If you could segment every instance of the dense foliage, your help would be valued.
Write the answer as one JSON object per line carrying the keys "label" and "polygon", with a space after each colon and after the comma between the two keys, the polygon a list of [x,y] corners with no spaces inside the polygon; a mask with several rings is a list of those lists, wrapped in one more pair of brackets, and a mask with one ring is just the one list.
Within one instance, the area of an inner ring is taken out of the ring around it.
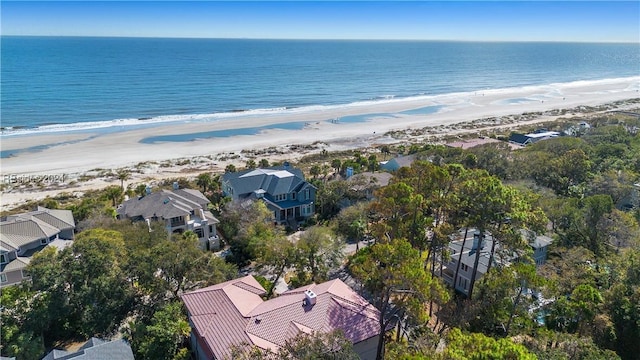
{"label": "dense foliage", "polygon": [[[221,197],[217,176],[202,173],[193,183],[211,198],[229,249],[227,259],[199,249],[192,233],[169,239],[163,228],[113,220],[113,205],[122,199],[127,172],[116,174],[121,183],[62,207],[71,208],[81,228],[72,247],[58,251],[47,249],[34,256],[28,269],[34,281],[2,289],[1,354],[29,360],[56,346],[94,336],[125,335],[139,359],[188,359],[188,323],[179,298],[181,293],[236,277],[239,267],[252,266],[272,298],[276,284],[283,279],[294,286],[350,275],[359,291],[381,311],[380,328],[386,332],[377,347],[378,359],[635,359],[640,351],[640,185],[640,140],[640,120],[617,114],[600,114],[590,119],[590,127],[577,126],[584,119],[547,124],[549,130],[566,130],[569,135],[542,141],[514,151],[505,142],[483,145],[466,150],[430,144],[389,145],[371,153],[350,152],[339,158],[325,152],[307,168],[312,182],[318,187],[315,224],[293,238],[272,222],[271,213],[262,202],[233,203]],[[492,235],[487,272],[476,279],[480,251],[476,251],[469,291],[463,295],[446,286],[441,278],[443,266],[451,259],[450,241],[460,230]],[[342,334],[336,333],[295,338],[276,354],[253,349],[238,349],[238,358],[354,358],[353,350]],[[357,172],[378,170],[378,156],[386,158],[392,153],[415,153],[420,160],[397,171],[388,185],[358,184],[343,179],[347,166]],[[522,236],[523,229],[553,238],[545,265],[534,264],[528,239]],[[373,239],[348,258],[344,272],[345,239],[354,242],[364,239]],[[371,202],[354,185],[366,185],[376,192]],[[268,162],[249,160],[245,167],[266,166]],[[493,261],[506,253],[514,260],[509,262]],[[47,206],[61,205],[49,199]],[[225,170],[237,171],[232,164]]]}

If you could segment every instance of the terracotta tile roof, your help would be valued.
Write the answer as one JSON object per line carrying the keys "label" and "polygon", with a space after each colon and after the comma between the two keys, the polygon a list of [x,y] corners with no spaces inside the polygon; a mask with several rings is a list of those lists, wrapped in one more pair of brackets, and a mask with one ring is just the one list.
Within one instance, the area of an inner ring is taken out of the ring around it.
{"label": "terracotta tile roof", "polygon": [[249,337],[244,331],[248,318],[243,317],[243,313],[248,313],[248,309],[256,306],[263,301],[259,296],[267,293],[251,275],[243,278],[233,280],[184,294],[182,298],[187,308],[192,324],[201,344],[218,358],[223,359],[231,355],[230,349],[232,345],[239,345],[243,343],[252,343]]}
{"label": "terracotta tile roof", "polygon": [[[204,338],[200,343],[207,345],[216,358],[225,358],[231,355],[229,348],[234,345],[252,344],[262,348],[276,350],[288,340],[300,333],[327,332],[337,329],[342,329],[349,340],[355,344],[379,334],[379,311],[356,293],[339,279],[330,281],[317,285],[313,284],[285,292],[278,297],[267,301],[262,301],[259,296],[266,292],[251,275],[243,278],[216,285],[185,294],[182,297],[188,310],[195,334]],[[306,290],[312,290],[316,295],[316,305],[311,305],[303,302]]]}

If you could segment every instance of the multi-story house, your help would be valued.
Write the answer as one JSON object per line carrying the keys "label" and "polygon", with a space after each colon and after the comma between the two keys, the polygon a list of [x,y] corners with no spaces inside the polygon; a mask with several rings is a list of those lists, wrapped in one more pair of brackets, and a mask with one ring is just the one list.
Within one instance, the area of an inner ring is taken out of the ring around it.
{"label": "multi-story house", "polygon": [[16,284],[30,277],[26,270],[32,256],[39,251],[48,246],[54,246],[58,248],[63,248],[72,244],[74,237],[75,223],[71,210],[60,210],[38,207],[36,211],[3,217],[0,223],[0,287]]}
{"label": "multi-story house", "polygon": [[210,201],[200,191],[191,189],[179,189],[174,183],[174,189],[151,192],[149,187],[145,196],[133,198],[125,201],[117,208],[118,219],[129,219],[133,221],[146,221],[149,225],[153,220],[162,222],[169,236],[190,231],[194,232],[198,237],[201,248],[209,250],[219,250],[220,244],[216,226],[219,222],[208,209]]}
{"label": "multi-story house", "polygon": [[[491,258],[491,250],[493,246],[493,238],[491,234],[486,231],[482,239],[480,239],[480,233],[474,229],[468,229],[468,231],[462,230],[449,244],[449,250],[450,256],[449,261],[442,266],[441,276],[444,281],[458,291],[466,295],[469,291],[477,252],[479,251],[480,255],[476,272],[476,281],[480,279],[489,269],[489,262]],[[521,230],[521,234],[533,249],[533,258],[537,266],[543,265],[546,260],[548,246],[552,243],[552,239],[543,235],[539,235],[527,230]],[[491,266],[507,266],[512,262],[517,260],[518,254],[512,251],[505,251],[498,242],[494,248],[493,262]],[[466,241],[464,236],[466,232]]]}
{"label": "multi-story house", "polygon": [[301,170],[286,165],[279,167],[254,169],[237,172],[224,173],[221,178],[223,194],[230,197],[234,200],[261,199],[273,213],[275,222],[279,224],[294,224],[313,215],[315,211],[314,205],[316,194],[316,188],[306,181]]}
{"label": "multi-story house", "polygon": [[189,322],[192,329],[191,340],[191,347],[197,360],[232,359],[234,347],[252,346],[276,352],[290,340],[300,335],[342,330],[348,340],[353,343],[353,350],[364,360],[375,360],[380,331],[380,311],[339,279],[332,280],[321,284],[313,284],[287,291],[272,299],[264,301],[265,290],[250,274],[248,276],[186,293],[181,296],[187,310]]}

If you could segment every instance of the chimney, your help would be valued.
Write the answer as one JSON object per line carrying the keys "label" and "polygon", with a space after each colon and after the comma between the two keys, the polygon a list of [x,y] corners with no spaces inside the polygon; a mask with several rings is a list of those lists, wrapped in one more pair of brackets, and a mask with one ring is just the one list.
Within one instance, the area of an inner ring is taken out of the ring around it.
{"label": "chimney", "polygon": [[179,188],[179,184],[176,180],[176,182],[173,182],[173,190],[178,190]]}
{"label": "chimney", "polygon": [[316,304],[317,297],[315,293],[311,290],[306,290],[305,293],[305,297],[306,305],[312,306]]}
{"label": "chimney", "polygon": [[478,231],[476,230],[474,233],[474,237],[472,250],[476,250],[478,249],[482,250],[484,248],[485,242],[485,236]]}

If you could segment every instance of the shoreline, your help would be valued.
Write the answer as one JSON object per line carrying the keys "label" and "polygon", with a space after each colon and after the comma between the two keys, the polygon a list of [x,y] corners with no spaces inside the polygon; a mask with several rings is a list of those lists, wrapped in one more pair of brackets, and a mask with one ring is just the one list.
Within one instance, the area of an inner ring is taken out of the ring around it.
{"label": "shoreline", "polygon": [[[640,77],[614,82],[565,85],[546,90],[521,88],[510,92],[488,90],[482,94],[469,93],[443,96],[436,101],[431,99],[391,102],[323,111],[311,111],[305,114],[282,114],[263,116],[236,117],[231,121],[201,122],[167,125],[116,132],[49,133],[2,137],[2,152],[23,148],[38,148],[42,150],[30,152],[18,152],[15,156],[1,159],[2,181],[6,184],[7,176],[17,176],[29,180],[64,175],[73,185],[44,184],[35,189],[24,187],[5,187],[2,193],[1,209],[5,210],[30,200],[37,200],[63,192],[83,191],[112,185],[120,181],[92,179],[88,181],[76,181],[88,173],[94,176],[108,170],[128,167],[136,169],[128,183],[195,174],[206,171],[223,171],[226,164],[233,163],[240,166],[248,158],[277,160],[296,159],[311,152],[348,150],[411,141],[425,141],[428,137],[478,131],[462,125],[487,128],[514,127],[529,122],[543,122],[574,114],[563,110],[580,111],[580,107],[590,107],[639,98]],[[185,141],[143,142],[145,138],[235,130],[260,127],[265,128],[257,134],[223,136]],[[480,121],[489,118],[498,119],[522,115],[529,113],[542,113],[529,121]],[[303,121],[300,129],[268,128],[273,125],[289,123]],[[372,115],[363,121],[343,122],[329,120],[336,119]],[[415,110],[436,106],[437,112],[423,114]],[[176,159],[188,159],[185,164],[177,165]],[[398,132],[405,132],[400,138],[393,135]]]}

